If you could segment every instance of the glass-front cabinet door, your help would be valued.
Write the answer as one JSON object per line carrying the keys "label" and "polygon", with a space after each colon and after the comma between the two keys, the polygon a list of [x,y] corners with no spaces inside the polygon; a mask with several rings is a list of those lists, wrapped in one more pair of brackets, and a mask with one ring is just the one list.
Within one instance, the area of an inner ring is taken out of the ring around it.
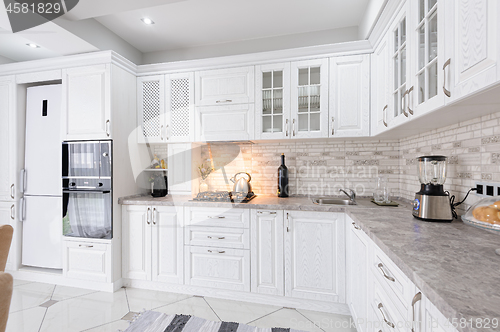
{"label": "glass-front cabinet door", "polygon": [[317,59],[313,60],[300,61],[291,63],[291,138],[305,138],[328,137],[328,59]]}
{"label": "glass-front cabinet door", "polygon": [[277,63],[279,64],[260,65],[256,66],[256,97],[256,117],[255,121],[256,135],[255,139],[282,139],[291,137],[290,104],[290,63]]}

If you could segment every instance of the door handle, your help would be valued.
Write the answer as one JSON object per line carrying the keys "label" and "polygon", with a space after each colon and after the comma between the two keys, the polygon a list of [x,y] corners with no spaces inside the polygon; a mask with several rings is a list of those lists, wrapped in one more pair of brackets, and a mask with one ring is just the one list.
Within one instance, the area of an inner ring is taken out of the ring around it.
{"label": "door handle", "polygon": [[361,230],[362,229],[358,226],[357,226],[355,222],[352,222],[353,227],[357,230]]}
{"label": "door handle", "polygon": [[146,221],[149,226],[151,224],[150,219],[151,208],[149,206],[147,209]]}
{"label": "door handle", "polygon": [[412,301],[412,325],[411,332],[415,332],[414,324],[416,323],[415,318],[415,304],[422,299],[422,295],[421,292],[418,292],[414,297]]}
{"label": "door handle", "polygon": [[385,278],[393,282],[395,282],[395,279],[394,278],[387,275],[384,269],[384,265],[381,263],[380,262],[377,266],[380,270]]}
{"label": "door handle", "polygon": [[384,109],[383,107],[383,123],[385,127],[388,127],[387,120],[386,122],[387,117],[387,113],[388,105],[385,105]]}
{"label": "door handle", "polygon": [[11,207],[11,219],[14,220],[15,220],[15,216],[14,207],[15,207],[14,203]]}
{"label": "door handle", "polygon": [[257,214],[262,215],[275,215],[278,213],[275,211],[257,211]]}
{"label": "door handle", "polygon": [[22,218],[20,218],[23,223],[25,220],[25,213],[26,207],[25,200],[23,197],[21,200],[21,210],[20,217]]}
{"label": "door handle", "polygon": [[295,136],[295,119],[293,119],[292,124],[292,136]]}
{"label": "door handle", "polygon": [[12,184],[10,188],[11,193],[10,195],[13,200],[15,197],[14,184]]}
{"label": "door handle", "polygon": [[331,122],[331,128],[332,126],[331,134],[333,137],[334,133],[334,118],[332,115]]}
{"label": "door handle", "polygon": [[286,120],[285,126],[286,130],[286,137],[290,136],[289,135],[289,121],[287,118]]}
{"label": "door handle", "polygon": [[443,82],[443,90],[445,94],[447,97],[451,97],[451,93],[450,91],[446,89],[446,73],[445,68],[451,64],[451,58],[450,58],[444,63],[443,68],[443,75],[444,73]]}
{"label": "door handle", "polygon": [[107,137],[110,137],[110,133],[109,126],[110,122],[109,118],[106,122],[106,133]]}
{"label": "door handle", "polygon": [[152,217],[152,221],[153,225],[156,225],[156,208],[153,208]]}
{"label": "door handle", "polygon": [[413,96],[414,86],[412,86],[408,91],[408,110],[409,114],[414,115],[414,111],[410,108],[410,103],[411,105],[410,100],[414,101],[412,100],[414,99],[409,97]]}
{"label": "door handle", "polygon": [[403,114],[406,116],[404,117],[408,117],[408,113],[406,111],[406,97],[408,94],[409,93],[407,89],[403,95],[402,100],[402,108]]}
{"label": "door handle", "polygon": [[394,323],[393,323],[388,320],[387,319],[383,310],[383,305],[384,304],[380,303],[378,304],[378,308],[382,315],[383,319],[386,324],[392,328],[396,327],[395,326]]}
{"label": "door handle", "polygon": [[162,124],[160,131],[161,140],[163,141],[164,140],[163,135],[163,130],[164,126]]}
{"label": "door handle", "polygon": [[209,219],[225,219],[225,216],[208,216]]}
{"label": "door handle", "polygon": [[287,213],[287,226],[286,228],[287,232],[290,232],[290,226],[289,213]]}
{"label": "door handle", "polygon": [[207,236],[208,239],[213,239],[222,240],[226,238],[224,237],[219,237],[211,236]]}
{"label": "door handle", "polygon": [[214,253],[223,254],[226,252],[224,251],[209,250],[206,250],[210,253]]}
{"label": "door handle", "polygon": [[169,139],[169,125],[167,123],[165,130],[165,134],[167,142]]}
{"label": "door handle", "polygon": [[79,247],[89,248],[93,248],[93,245],[85,245],[79,244]]}

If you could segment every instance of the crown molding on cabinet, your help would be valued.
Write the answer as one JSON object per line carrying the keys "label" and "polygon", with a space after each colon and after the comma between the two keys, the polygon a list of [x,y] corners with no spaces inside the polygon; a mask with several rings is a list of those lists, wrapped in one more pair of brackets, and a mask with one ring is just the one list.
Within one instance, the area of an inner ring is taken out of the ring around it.
{"label": "crown molding on cabinet", "polygon": [[368,40],[373,47],[375,49],[383,36],[385,36],[385,34],[389,28],[390,24],[394,19],[394,17],[400,10],[407,0],[388,0],[380,15],[377,19],[375,24],[370,33]]}
{"label": "crown molding on cabinet", "polygon": [[174,73],[189,71],[193,71],[233,67],[239,66],[256,65],[268,63],[315,59],[316,58],[325,58],[333,56],[337,56],[357,54],[367,54],[373,52],[373,48],[370,42],[366,40],[341,43],[300,48],[247,54],[204,59],[145,65],[141,65],[137,67],[137,76],[143,76]]}

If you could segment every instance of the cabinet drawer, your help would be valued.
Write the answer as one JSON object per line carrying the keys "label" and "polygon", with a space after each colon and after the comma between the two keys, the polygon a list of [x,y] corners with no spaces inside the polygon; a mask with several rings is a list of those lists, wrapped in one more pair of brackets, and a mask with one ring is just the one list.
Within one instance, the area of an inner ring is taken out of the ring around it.
{"label": "cabinet drawer", "polygon": [[249,228],[250,210],[246,209],[205,208],[191,207],[187,207],[185,213],[185,225],[189,226],[193,225],[198,226],[214,226],[232,228]]}
{"label": "cabinet drawer", "polygon": [[190,226],[185,229],[185,244],[188,245],[200,246],[217,247],[240,249],[251,249],[249,244],[250,240],[249,229],[232,228],[210,227]]}
{"label": "cabinet drawer", "polygon": [[387,291],[391,296],[391,299],[394,299],[394,303],[400,308],[402,313],[406,312],[411,303],[414,291],[412,284],[408,278],[403,273],[388,257],[379,250],[375,250],[373,264],[372,262],[371,271],[374,276]]}
{"label": "cabinet drawer", "polygon": [[239,105],[201,107],[196,107],[195,112],[195,119],[196,137],[198,141],[217,141],[240,140],[248,140],[253,139],[254,133],[254,122],[255,118],[254,111],[254,104],[241,104]]}
{"label": "cabinet drawer", "polygon": [[374,314],[372,318],[374,326],[380,326],[380,329],[377,328],[376,330],[399,332],[400,331],[407,331],[403,328],[410,324],[400,312],[395,304],[391,301],[391,297],[386,293],[376,278],[372,278],[372,284],[369,286],[373,287],[373,297],[370,302],[371,309]]}
{"label": "cabinet drawer", "polygon": [[111,271],[112,267],[111,262],[111,244],[65,241],[65,247],[63,261],[63,271],[65,276],[69,278],[100,282],[111,282]]}
{"label": "cabinet drawer", "polygon": [[250,250],[231,249],[216,247],[207,247],[185,246],[186,255],[185,276],[185,281],[186,285],[250,292]]}

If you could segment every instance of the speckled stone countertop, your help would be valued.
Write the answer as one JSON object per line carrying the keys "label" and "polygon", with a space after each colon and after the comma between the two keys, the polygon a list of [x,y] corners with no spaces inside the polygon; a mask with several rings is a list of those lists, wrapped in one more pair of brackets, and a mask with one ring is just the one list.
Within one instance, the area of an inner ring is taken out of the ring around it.
{"label": "speckled stone countertop", "polygon": [[[500,248],[500,236],[466,225],[459,220],[448,223],[431,223],[417,220],[411,216],[411,205],[402,201],[400,207],[380,207],[375,205],[368,199],[358,199],[358,205],[353,206],[323,205],[316,205],[307,197],[278,198],[273,196],[259,196],[248,203],[237,204],[214,202],[192,202],[190,196],[169,196],[162,198],[153,198],[149,196],[132,196],[118,199],[120,204],[137,205],[175,205],[238,208],[341,212],[346,212],[362,229],[447,318],[464,318],[468,321],[487,318],[500,320],[500,256],[494,252]],[[470,325],[464,328],[458,327],[458,331],[500,331],[500,328],[478,328]]]}

